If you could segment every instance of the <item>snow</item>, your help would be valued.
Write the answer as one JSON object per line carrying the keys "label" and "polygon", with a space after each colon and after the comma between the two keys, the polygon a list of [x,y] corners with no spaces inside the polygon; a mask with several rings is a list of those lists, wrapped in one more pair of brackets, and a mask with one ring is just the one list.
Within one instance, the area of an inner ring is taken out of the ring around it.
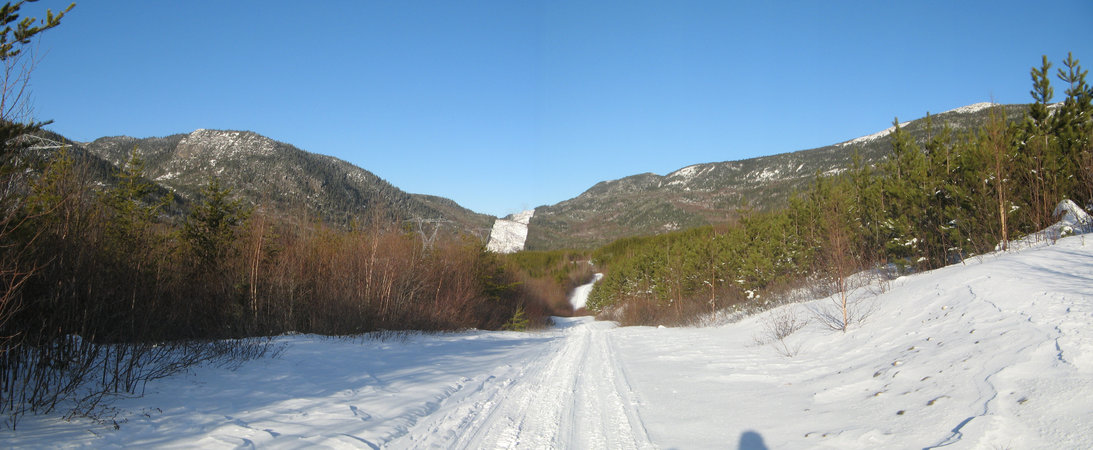
{"label": "snow", "polygon": [[699,173],[700,165],[691,165],[678,170],[669,174],[666,178],[670,179],[667,185],[676,185],[685,186],[695,178]]}
{"label": "snow", "polygon": [[993,107],[997,105],[996,103],[988,102],[981,102],[960,107],[947,111],[946,111],[941,114],[950,113],[958,113],[965,114],[977,112],[986,109]]}
{"label": "snow", "polygon": [[780,173],[780,169],[774,169],[772,170],[765,168],[760,172],[754,173],[754,178],[758,181],[768,181],[779,177]]}
{"label": "snow", "polygon": [[237,156],[242,152],[266,156],[274,155],[277,143],[271,139],[249,132],[197,129],[181,140],[178,146],[180,152],[186,152],[193,148],[203,148],[213,155],[223,155],[222,157],[229,158]]}
{"label": "snow", "polygon": [[528,225],[534,214],[534,210],[528,210],[512,215],[507,219],[497,219],[493,225],[487,246],[487,250],[499,253],[512,253],[520,251],[524,249],[525,244],[528,232]]}
{"label": "snow", "polygon": [[1072,201],[1068,199],[1059,203],[1053,213],[1054,217],[1061,218],[1058,222],[1042,232],[1049,239],[1057,239],[1061,237],[1078,233],[1084,233],[1093,232],[1093,218],[1085,211]]}
{"label": "snow", "polygon": [[[23,418],[16,431],[0,430],[4,447],[373,448],[932,448],[1093,448],[1093,305],[1093,245],[1078,235],[973,258],[960,264],[858,289],[850,295],[873,313],[844,333],[821,326],[808,311],[831,304],[831,298],[787,305],[729,324],[708,328],[618,327],[588,318],[557,318],[553,329],[528,333],[475,331],[386,339],[334,339],[303,335],[277,337],[281,355],[245,364],[237,369],[206,367],[149,383],[144,397],[119,399],[112,404],[118,414],[103,424],[80,418],[67,423],[56,414]],[[762,341],[763,323],[776,313],[795,314],[811,321],[785,341],[800,352],[789,358]]]}
{"label": "snow", "polygon": [[585,307],[589,296],[593,287],[596,282],[600,281],[603,277],[603,273],[595,273],[592,281],[586,284],[577,287],[571,294],[569,299],[575,311]]}
{"label": "snow", "polygon": [[[870,142],[884,137],[895,131],[895,127],[893,126],[872,134],[853,139],[836,145],[836,146],[843,147]],[[910,124],[910,121],[898,124],[902,128]]]}

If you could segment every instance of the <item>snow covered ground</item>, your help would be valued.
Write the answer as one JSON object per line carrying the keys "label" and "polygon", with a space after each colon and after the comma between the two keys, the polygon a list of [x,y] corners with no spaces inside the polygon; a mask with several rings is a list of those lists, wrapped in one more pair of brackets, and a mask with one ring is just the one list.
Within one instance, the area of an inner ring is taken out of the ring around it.
{"label": "snow covered ground", "polygon": [[534,214],[534,210],[529,210],[511,215],[509,219],[497,219],[494,223],[487,245],[489,251],[500,253],[511,253],[520,251],[524,249],[525,244],[528,232],[528,226]]}
{"label": "snow covered ground", "polygon": [[[584,318],[560,319],[555,329],[531,333],[481,332],[412,336],[394,340],[339,340],[308,336],[280,337],[281,356],[249,363],[235,370],[207,367],[149,384],[147,396],[116,401],[118,428],[85,420],[65,422],[54,416],[26,417],[16,431],[0,430],[0,447],[376,448],[1074,448],[1093,448],[1093,242],[1076,235],[1056,243],[970,259],[966,264],[897,279],[877,291],[863,288],[853,293],[874,310],[867,320],[844,334],[812,322],[786,340],[801,352],[789,358],[762,341],[765,320],[785,310],[776,310],[716,328],[621,328]],[[828,299],[786,306],[803,318]]]}

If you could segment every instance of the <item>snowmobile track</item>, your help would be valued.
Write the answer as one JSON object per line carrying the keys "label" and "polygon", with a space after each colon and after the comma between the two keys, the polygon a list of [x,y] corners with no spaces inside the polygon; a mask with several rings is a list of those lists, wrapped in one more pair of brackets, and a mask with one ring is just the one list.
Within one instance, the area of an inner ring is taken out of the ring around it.
{"label": "snowmobile track", "polygon": [[655,448],[634,405],[637,401],[612,346],[610,330],[615,324],[592,321],[588,318],[564,319],[564,328],[554,331],[559,336],[525,368],[511,370],[485,382],[469,395],[447,397],[434,416],[424,417],[401,439],[389,443],[390,448],[563,448],[570,444],[585,448],[640,449]]}

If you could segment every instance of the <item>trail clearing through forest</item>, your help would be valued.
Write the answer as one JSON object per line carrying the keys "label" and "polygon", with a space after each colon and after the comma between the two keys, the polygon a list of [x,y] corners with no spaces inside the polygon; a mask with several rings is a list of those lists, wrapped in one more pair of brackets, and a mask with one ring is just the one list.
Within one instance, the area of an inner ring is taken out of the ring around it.
{"label": "trail clearing through forest", "polygon": [[450,401],[443,413],[433,415],[409,430],[405,439],[392,448],[558,448],[579,443],[590,448],[632,449],[653,447],[634,405],[636,401],[625,373],[613,350],[609,333],[614,324],[592,321],[590,317],[577,318],[555,318],[560,327],[558,338],[525,365],[499,379],[495,377],[479,391]]}
{"label": "trail clearing through forest", "polygon": [[1037,448],[1092,448],[1093,399],[1093,244],[1080,236],[970,259],[966,263],[906,277],[851,293],[874,311],[865,322],[844,333],[829,330],[814,321],[785,340],[798,354],[787,358],[771,345],[761,344],[765,321],[780,311],[810,318],[810,310],[832,302],[829,298],[786,306],[729,324],[707,328],[618,327],[586,318],[558,318],[555,328],[527,333],[474,331],[377,339],[337,339],[303,335],[277,337],[280,355],[247,363],[238,368],[204,367],[149,383],[144,397],[117,399],[99,422],[79,418],[65,422],[59,414],[25,417],[16,430],[0,430],[0,442],[10,447],[367,448]]}

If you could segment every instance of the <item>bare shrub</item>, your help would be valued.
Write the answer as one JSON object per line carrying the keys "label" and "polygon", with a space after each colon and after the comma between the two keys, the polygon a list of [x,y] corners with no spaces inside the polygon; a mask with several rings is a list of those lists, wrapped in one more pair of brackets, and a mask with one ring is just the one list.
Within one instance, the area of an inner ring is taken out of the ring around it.
{"label": "bare shrub", "polygon": [[800,351],[802,345],[799,341],[796,345],[790,345],[786,340],[789,336],[802,329],[808,324],[808,319],[801,316],[800,312],[796,306],[786,306],[771,311],[763,316],[760,320],[762,328],[759,335],[754,338],[756,343],[760,345],[770,344],[782,355],[788,357],[796,356]]}
{"label": "bare shrub", "polygon": [[710,304],[708,299],[697,297],[674,300],[670,302],[662,302],[647,296],[633,296],[618,302],[600,313],[597,317],[602,320],[613,320],[624,326],[635,326],[639,325],[652,326],[668,326],[672,327],[687,326],[702,326],[711,324]]}
{"label": "bare shrub", "polygon": [[838,292],[831,296],[828,302],[822,301],[812,304],[808,308],[818,322],[832,330],[845,332],[850,326],[864,322],[876,309],[875,295],[855,295],[852,290],[848,292]]}

